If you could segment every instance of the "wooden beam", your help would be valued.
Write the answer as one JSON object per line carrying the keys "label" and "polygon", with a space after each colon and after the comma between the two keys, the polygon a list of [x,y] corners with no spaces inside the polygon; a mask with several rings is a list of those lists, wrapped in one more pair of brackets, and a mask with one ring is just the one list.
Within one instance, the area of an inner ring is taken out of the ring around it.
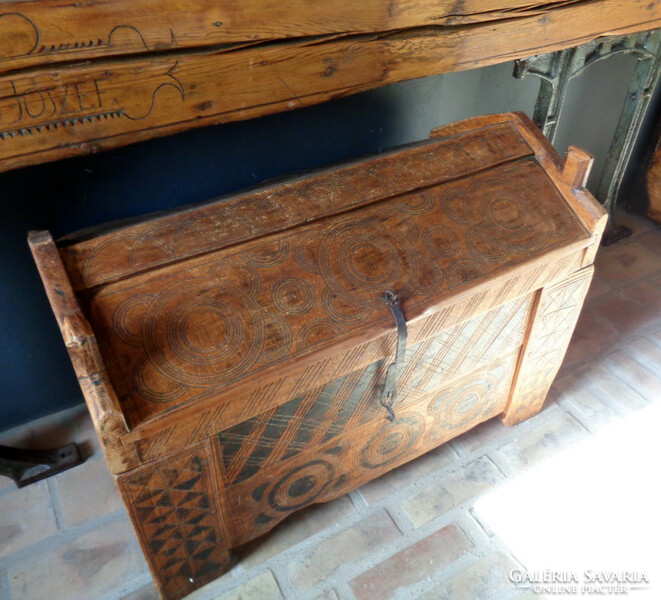
{"label": "wooden beam", "polygon": [[223,0],[85,0],[73,2],[69,0],[2,0],[0,4],[0,73],[25,67],[93,58],[229,44],[240,44],[281,39],[315,36],[372,33],[432,25],[456,25],[545,13],[551,6],[567,4],[567,0],[380,0],[334,0],[330,2],[323,0]]}
{"label": "wooden beam", "polygon": [[106,149],[199,126],[234,121],[299,107],[404,80],[478,67],[580,44],[602,35],[630,33],[661,26],[661,1],[641,3],[636,0],[594,0],[554,4],[531,15],[452,26],[415,27],[407,30],[345,36],[335,40],[324,36],[256,43],[252,46],[168,51],[19,70],[0,77],[0,170]]}

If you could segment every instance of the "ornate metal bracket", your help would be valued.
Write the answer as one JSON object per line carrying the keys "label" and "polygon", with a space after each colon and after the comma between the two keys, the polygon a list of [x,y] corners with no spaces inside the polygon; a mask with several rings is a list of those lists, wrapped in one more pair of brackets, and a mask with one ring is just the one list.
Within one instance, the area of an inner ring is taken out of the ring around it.
{"label": "ornate metal bracket", "polygon": [[84,462],[75,443],[71,443],[58,449],[48,450],[24,450],[0,445],[0,476],[10,477],[16,484],[20,488],[51,476]]}
{"label": "ornate metal bracket", "polygon": [[532,74],[541,79],[540,89],[532,118],[548,139],[553,143],[569,82],[593,63],[617,54],[631,54],[637,58],[637,63],[606,160],[596,195],[610,215],[609,224],[603,243],[611,243],[630,234],[628,228],[616,226],[613,221],[613,214],[621,183],[652,94],[661,75],[661,29],[632,35],[602,38],[577,47],[515,61],[514,77],[520,79]]}

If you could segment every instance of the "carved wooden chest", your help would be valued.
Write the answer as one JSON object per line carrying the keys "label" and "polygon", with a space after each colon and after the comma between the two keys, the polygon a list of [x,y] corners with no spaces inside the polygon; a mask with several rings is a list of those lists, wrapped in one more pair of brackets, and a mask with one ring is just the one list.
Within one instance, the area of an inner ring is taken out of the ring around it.
{"label": "carved wooden chest", "polygon": [[31,233],[29,242],[111,468],[163,598],[178,598],[225,572],[229,549],[261,535],[296,509],[341,495],[496,415],[512,425],[539,411],[563,357],[590,281],[593,261],[605,223],[605,213],[583,187],[592,158],[572,148],[564,164],[524,115],[506,114],[479,118],[435,130],[431,140],[376,157],[270,186],[240,196],[62,239],[56,245],[47,232]]}

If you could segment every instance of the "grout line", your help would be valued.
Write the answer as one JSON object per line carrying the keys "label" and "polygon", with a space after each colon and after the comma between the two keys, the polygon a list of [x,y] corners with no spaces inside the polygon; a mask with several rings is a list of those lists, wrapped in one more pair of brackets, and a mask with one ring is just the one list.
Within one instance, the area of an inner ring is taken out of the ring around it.
{"label": "grout line", "polygon": [[0,597],[4,600],[12,600],[13,596],[11,590],[8,573],[3,570],[0,570]]}
{"label": "grout line", "polygon": [[347,494],[352,503],[356,513],[361,514],[365,514],[370,511],[370,507],[360,491],[360,488],[356,488]]}
{"label": "grout line", "polygon": [[34,557],[54,549],[57,547],[72,541],[89,532],[127,516],[125,510],[122,508],[105,515],[100,516],[73,527],[58,531],[52,535],[46,538],[33,543],[1,559],[7,569]]}
{"label": "grout line", "polygon": [[59,496],[55,488],[54,478],[51,477],[46,480],[50,505],[50,509],[52,510],[58,531],[66,530],[67,528],[62,512],[62,508]]}

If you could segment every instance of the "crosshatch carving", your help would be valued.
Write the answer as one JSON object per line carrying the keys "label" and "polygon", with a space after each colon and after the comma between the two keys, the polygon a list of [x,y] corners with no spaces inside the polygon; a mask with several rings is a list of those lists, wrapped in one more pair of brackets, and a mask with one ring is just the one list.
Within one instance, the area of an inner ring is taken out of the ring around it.
{"label": "crosshatch carving", "polygon": [[[565,174],[559,158],[524,115],[508,114],[475,119],[436,130],[433,141],[220,201],[121,227],[67,238],[56,245],[46,231],[30,235],[30,244],[106,455],[163,598],[176,600],[226,571],[231,548],[258,537],[297,509],[340,496],[495,416],[512,425],[539,411],[566,349],[592,275],[591,264],[605,224],[605,214],[586,191],[571,189],[592,164],[589,155],[572,148],[571,173]],[[390,421],[380,403],[384,389],[397,391]],[[400,338],[406,346],[394,383],[385,381],[391,365],[398,362]],[[396,294],[402,314],[392,312],[382,299],[386,290]]]}

